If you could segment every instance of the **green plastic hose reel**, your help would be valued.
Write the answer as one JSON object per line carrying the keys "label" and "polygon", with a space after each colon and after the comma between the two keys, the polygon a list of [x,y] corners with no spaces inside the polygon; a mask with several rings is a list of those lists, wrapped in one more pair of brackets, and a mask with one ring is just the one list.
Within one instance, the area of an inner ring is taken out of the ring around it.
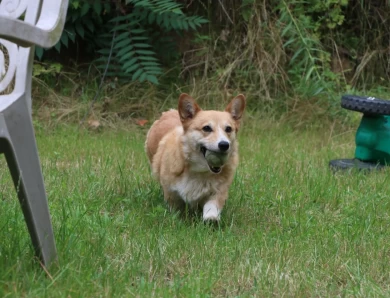
{"label": "green plastic hose reel", "polygon": [[363,97],[352,95],[342,95],[341,106],[346,109],[363,113],[361,122],[356,133],[355,141],[356,145],[355,154],[355,158],[351,159],[343,159],[331,160],[329,164],[332,169],[349,169],[353,168],[369,170],[380,169],[390,164],[390,101],[379,99],[372,97]]}

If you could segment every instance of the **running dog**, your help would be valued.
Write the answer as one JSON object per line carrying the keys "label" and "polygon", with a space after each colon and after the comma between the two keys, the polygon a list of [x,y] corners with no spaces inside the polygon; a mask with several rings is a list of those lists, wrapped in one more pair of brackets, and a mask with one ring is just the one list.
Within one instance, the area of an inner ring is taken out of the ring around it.
{"label": "running dog", "polygon": [[146,137],[145,149],[151,165],[152,172],[162,186],[165,200],[172,209],[182,210],[187,206],[192,209],[202,208],[204,221],[219,222],[221,211],[228,197],[228,191],[233,179],[238,163],[238,149],[237,134],[246,104],[245,96],[241,94],[232,99],[224,111],[202,110],[193,98],[187,94],[181,94],[178,103],[178,110],[171,110],[164,112],[160,118],[153,123]]}

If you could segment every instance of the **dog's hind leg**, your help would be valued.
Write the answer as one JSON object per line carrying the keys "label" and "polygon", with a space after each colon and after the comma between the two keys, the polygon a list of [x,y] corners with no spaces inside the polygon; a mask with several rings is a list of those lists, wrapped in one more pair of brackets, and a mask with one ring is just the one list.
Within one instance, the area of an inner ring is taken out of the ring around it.
{"label": "dog's hind leg", "polygon": [[168,204],[169,210],[173,212],[175,211],[179,211],[181,212],[185,210],[186,209],[186,205],[184,201],[176,196],[175,194],[165,189],[163,189],[164,195],[164,199],[167,204]]}

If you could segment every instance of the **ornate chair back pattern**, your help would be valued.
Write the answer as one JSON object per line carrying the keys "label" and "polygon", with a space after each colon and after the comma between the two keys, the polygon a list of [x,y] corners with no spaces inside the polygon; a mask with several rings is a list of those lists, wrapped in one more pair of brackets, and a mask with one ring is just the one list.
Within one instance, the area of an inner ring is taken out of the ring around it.
{"label": "ornate chair back pattern", "polygon": [[[29,56],[34,54],[34,47],[23,48],[12,42],[0,38],[0,90],[1,94],[9,94],[13,92],[19,93],[26,92],[31,92],[31,81],[26,78],[29,74],[28,65],[31,58]],[[17,19],[33,25],[36,23],[40,6],[40,1],[22,0],[2,0],[0,3],[0,15],[15,19]]]}

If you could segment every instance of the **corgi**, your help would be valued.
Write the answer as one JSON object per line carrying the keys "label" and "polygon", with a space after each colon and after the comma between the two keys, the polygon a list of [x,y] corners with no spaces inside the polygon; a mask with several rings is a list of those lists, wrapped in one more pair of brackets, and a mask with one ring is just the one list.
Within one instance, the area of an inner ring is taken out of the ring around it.
{"label": "corgi", "polygon": [[242,117],[246,104],[245,96],[241,94],[232,99],[224,111],[202,110],[192,97],[185,93],[180,95],[177,110],[170,110],[163,113],[159,120],[156,120],[148,131],[145,144],[145,150],[151,166],[152,173],[161,185],[163,190],[164,198],[171,210],[183,210],[187,206],[192,210],[201,208],[204,221],[218,222],[223,207],[228,197],[228,191],[233,179],[239,161],[237,135]]}

